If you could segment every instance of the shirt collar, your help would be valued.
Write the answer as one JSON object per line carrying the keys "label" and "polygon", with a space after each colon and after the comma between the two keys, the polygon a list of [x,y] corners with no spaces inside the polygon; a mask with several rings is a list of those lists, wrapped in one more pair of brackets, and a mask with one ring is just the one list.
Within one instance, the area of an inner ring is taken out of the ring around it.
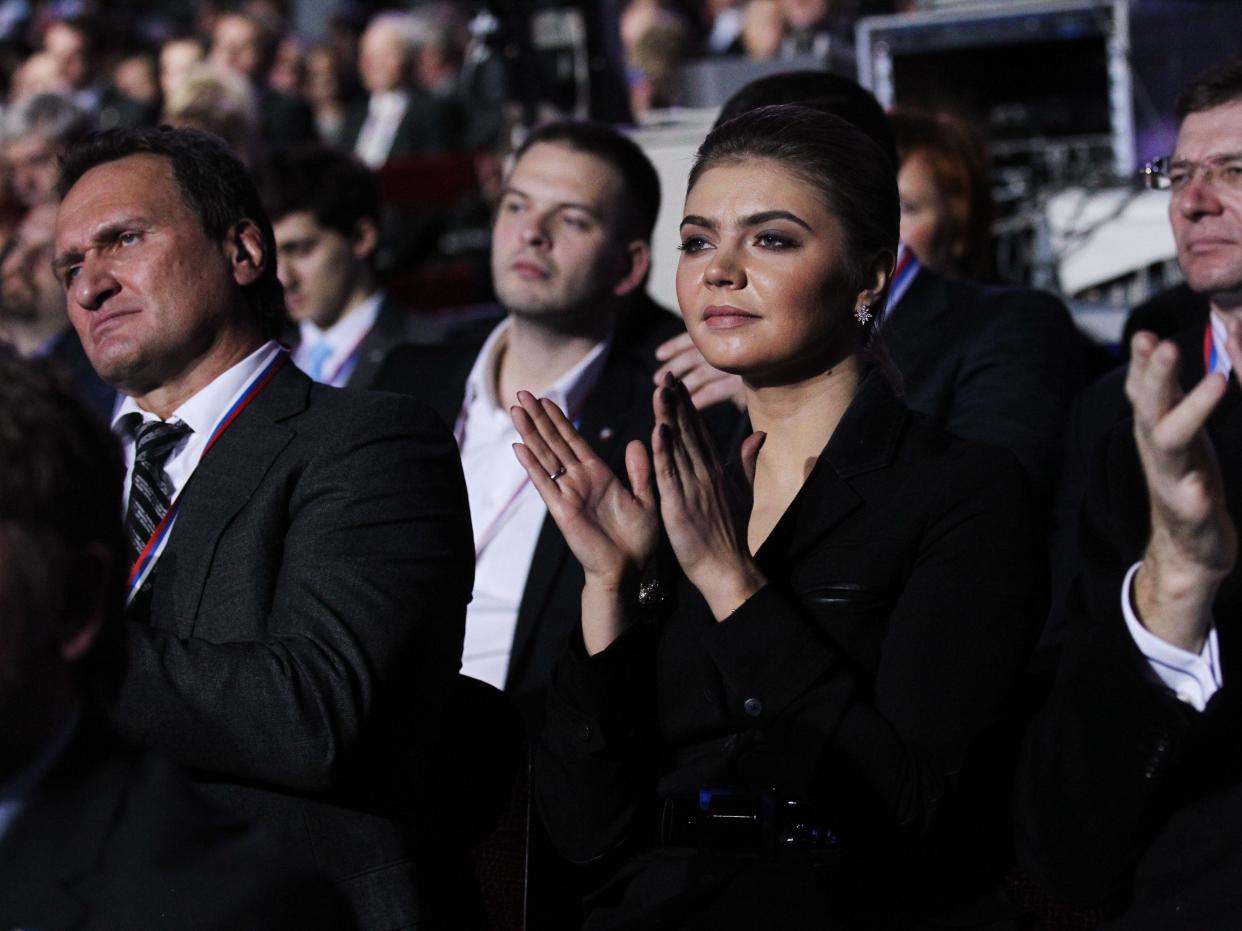
{"label": "shirt collar", "polygon": [[378,316],[383,294],[377,290],[356,306],[345,313],[333,324],[324,330],[311,321],[305,319],[299,323],[300,345],[309,347],[325,340],[334,353],[346,348],[352,348],[373,326]]}
{"label": "shirt collar", "polygon": [[[269,340],[245,358],[226,370],[175,410],[168,421],[179,420],[187,425],[195,434],[204,435],[212,431],[249,379],[262,369],[281,348],[275,341]],[[138,422],[160,419],[155,415],[140,408],[132,397],[126,396],[114,413],[112,421],[112,432],[123,436],[135,429]],[[140,415],[140,420],[136,422],[127,416],[136,413]]]}
{"label": "shirt collar", "polygon": [[[599,378],[611,344],[611,337],[596,344],[575,366],[565,373],[552,385],[542,390],[542,396],[547,397],[572,418]],[[489,335],[478,355],[467,379],[464,405],[469,408],[482,398],[492,410],[497,410],[494,358],[495,352],[507,342],[511,319],[506,316]]]}

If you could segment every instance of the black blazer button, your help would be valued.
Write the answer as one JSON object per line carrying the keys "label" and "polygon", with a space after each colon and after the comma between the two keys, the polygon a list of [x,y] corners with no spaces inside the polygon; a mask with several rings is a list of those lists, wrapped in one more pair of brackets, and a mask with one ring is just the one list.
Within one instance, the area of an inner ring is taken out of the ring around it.
{"label": "black blazer button", "polygon": [[763,710],[762,702],[758,699],[753,697],[747,699],[743,705],[743,709],[746,714],[751,717],[757,717],[761,715]]}
{"label": "black blazer button", "polygon": [[590,740],[592,736],[592,729],[589,724],[583,723],[578,726],[577,731],[577,735],[581,741],[586,742]]}

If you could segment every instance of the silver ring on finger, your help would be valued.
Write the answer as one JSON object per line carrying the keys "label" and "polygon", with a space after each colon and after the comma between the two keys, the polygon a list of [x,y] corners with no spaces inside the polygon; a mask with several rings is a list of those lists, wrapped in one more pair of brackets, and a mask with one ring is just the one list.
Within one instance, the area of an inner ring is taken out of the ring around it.
{"label": "silver ring on finger", "polygon": [[549,478],[553,481],[557,481],[567,473],[567,469],[564,465],[560,465],[556,470],[549,474]]}

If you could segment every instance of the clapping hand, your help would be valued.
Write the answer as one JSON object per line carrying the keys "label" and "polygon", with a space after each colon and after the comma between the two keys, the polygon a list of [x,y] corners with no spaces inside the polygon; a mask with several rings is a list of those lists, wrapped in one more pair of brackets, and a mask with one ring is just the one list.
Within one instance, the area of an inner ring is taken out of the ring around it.
{"label": "clapping hand", "polygon": [[[726,481],[706,430],[685,386],[666,374],[663,385],[656,389],[654,400],[656,423],[652,444],[662,520],[671,546],[687,578],[703,595],[716,620],[723,620],[766,583],[745,542],[746,514],[739,514],[730,504]],[[742,446],[742,462],[748,483],[753,481],[755,464],[764,434],[752,434]]]}
{"label": "clapping hand", "polygon": [[[1221,581],[1232,569],[1237,555],[1237,535],[1226,508],[1218,461],[1203,425],[1225,394],[1228,381],[1218,374],[1209,374],[1188,394],[1183,394],[1177,382],[1178,352],[1172,343],[1159,343],[1153,333],[1139,332],[1132,341],[1132,358],[1125,389],[1133,408],[1135,438],[1150,497],[1152,534],[1135,582],[1135,606],[1145,626],[1168,643],[1199,653],[1211,627],[1211,605]],[[1231,320],[1227,348],[1237,374],[1242,372],[1242,328]]]}
{"label": "clapping hand", "polygon": [[523,442],[514,445],[514,451],[587,576],[583,607],[583,635],[589,654],[604,649],[621,631],[625,624],[622,591],[646,562],[657,542],[659,530],[659,510],[652,484],[650,459],[641,441],[631,441],[624,456],[631,489],[627,488],[591,448],[560,409],[548,399],[536,399],[530,392],[521,391],[510,415]]}

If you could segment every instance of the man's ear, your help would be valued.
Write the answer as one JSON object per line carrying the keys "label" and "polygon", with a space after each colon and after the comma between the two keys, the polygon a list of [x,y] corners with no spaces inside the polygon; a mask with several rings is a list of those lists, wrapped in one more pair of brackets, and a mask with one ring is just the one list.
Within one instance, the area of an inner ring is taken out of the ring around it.
{"label": "man's ear", "polygon": [[621,297],[629,294],[643,285],[650,268],[650,244],[644,240],[636,239],[628,242],[625,247],[621,275],[613,288],[614,295]]}
{"label": "man's ear", "polygon": [[354,228],[351,244],[352,253],[357,260],[365,262],[370,260],[378,246],[379,240],[379,230],[375,220],[364,217],[357,222]]}
{"label": "man's ear", "polygon": [[76,560],[71,577],[73,581],[58,632],[61,655],[66,662],[74,663],[84,658],[94,646],[101,628],[109,614],[110,579],[114,564],[112,555],[103,543],[91,544]]}
{"label": "man's ear", "polygon": [[265,269],[268,258],[261,233],[256,223],[248,219],[242,219],[233,226],[227,235],[225,245],[227,254],[230,260],[233,276],[237,284],[244,287],[250,285],[261,277]]}

